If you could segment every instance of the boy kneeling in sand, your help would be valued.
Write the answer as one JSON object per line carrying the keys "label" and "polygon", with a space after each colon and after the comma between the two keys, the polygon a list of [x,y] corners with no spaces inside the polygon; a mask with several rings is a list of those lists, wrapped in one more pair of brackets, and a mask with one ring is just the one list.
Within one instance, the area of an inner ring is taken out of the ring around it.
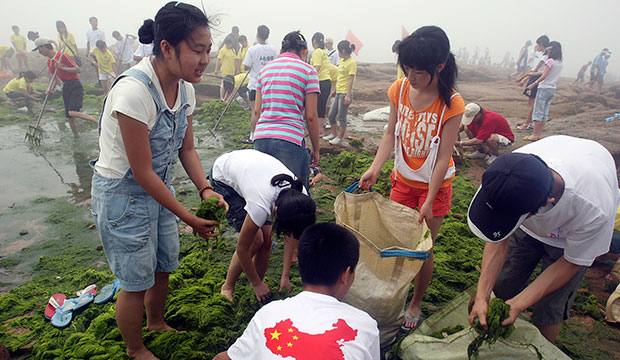
{"label": "boy kneeling in sand", "polygon": [[278,355],[284,357],[326,359],[379,359],[379,333],[376,321],[363,311],[341,302],[355,279],[355,270],[359,257],[359,243],[353,234],[339,225],[328,223],[311,225],[302,234],[299,241],[299,269],[304,287],[304,291],[294,297],[279,301],[274,301],[260,309],[254,316],[243,334],[228,350],[217,355],[214,360],[239,359],[272,359]]}

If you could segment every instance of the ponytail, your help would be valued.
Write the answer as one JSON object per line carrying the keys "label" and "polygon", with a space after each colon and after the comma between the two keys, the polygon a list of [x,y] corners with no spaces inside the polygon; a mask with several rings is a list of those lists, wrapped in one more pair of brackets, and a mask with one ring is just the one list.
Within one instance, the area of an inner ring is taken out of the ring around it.
{"label": "ponytail", "polygon": [[23,72],[19,72],[17,79],[20,79],[24,77],[25,75],[25,73]]}
{"label": "ponytail", "polygon": [[438,86],[439,93],[442,98],[448,107],[449,108],[451,104],[451,100],[452,92],[455,86],[456,80],[458,76],[458,70],[455,59],[454,55],[450,52],[445,63],[444,69],[439,73]]}
{"label": "ponytail", "polygon": [[290,187],[280,191],[275,202],[276,212],[276,219],[274,227],[278,236],[282,233],[292,236],[296,239],[300,238],[302,232],[309,226],[316,222],[316,206],[313,200],[307,195],[303,194],[304,184],[299,180],[294,179],[289,174],[280,174],[275,176],[271,180],[271,185],[280,188]]}
{"label": "ponytail", "polygon": [[295,31],[287,34],[282,41],[281,46],[282,52],[291,52],[301,56],[301,50],[307,49],[307,43],[305,38],[299,31]]}

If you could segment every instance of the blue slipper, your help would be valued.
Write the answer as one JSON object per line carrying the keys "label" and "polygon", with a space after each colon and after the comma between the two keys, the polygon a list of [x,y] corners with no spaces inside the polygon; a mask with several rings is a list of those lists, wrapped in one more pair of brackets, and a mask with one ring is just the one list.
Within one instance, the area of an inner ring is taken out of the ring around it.
{"label": "blue slipper", "polygon": [[409,314],[408,310],[406,308],[405,313],[405,322],[411,322],[415,323],[415,325],[411,327],[407,327],[404,323],[401,327],[402,330],[409,331],[416,329],[421,323],[425,318],[421,315],[420,317],[416,317]]}
{"label": "blue slipper", "polygon": [[67,299],[61,307],[57,308],[55,313],[51,320],[52,325],[59,328],[63,328],[69,325],[73,318],[74,313],[83,308],[92,302],[95,296],[91,293],[87,293],[77,298]]}
{"label": "blue slipper", "polygon": [[116,278],[112,283],[107,285],[103,287],[99,293],[94,299],[94,304],[102,304],[112,300],[120,288],[120,281]]}

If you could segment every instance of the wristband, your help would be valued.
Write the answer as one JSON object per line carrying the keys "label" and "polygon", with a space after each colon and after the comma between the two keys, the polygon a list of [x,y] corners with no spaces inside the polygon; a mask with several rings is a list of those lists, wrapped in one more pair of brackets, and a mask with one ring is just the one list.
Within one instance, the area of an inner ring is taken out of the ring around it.
{"label": "wristband", "polygon": [[214,188],[210,185],[208,184],[204,186],[199,190],[199,196],[202,200],[202,196],[203,192],[209,189],[210,190],[214,190]]}

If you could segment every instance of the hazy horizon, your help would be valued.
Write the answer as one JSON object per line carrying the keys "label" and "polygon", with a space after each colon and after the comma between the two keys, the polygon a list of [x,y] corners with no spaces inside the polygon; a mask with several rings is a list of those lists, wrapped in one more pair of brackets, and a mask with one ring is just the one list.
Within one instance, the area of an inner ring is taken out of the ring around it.
{"label": "hazy horizon", "polygon": [[[563,77],[575,77],[581,66],[590,61],[606,47],[611,50],[612,56],[609,60],[608,74],[620,75],[620,59],[616,60],[615,35],[612,18],[620,8],[620,2],[609,0],[573,3],[556,0],[543,2],[530,0],[512,1],[481,0],[475,3],[453,0],[431,3],[419,1],[401,2],[396,0],[345,2],[318,0],[299,6],[283,0],[273,0],[265,2],[241,0],[232,2],[203,1],[208,15],[217,19],[218,24],[213,31],[215,46],[219,44],[234,24],[253,43],[258,25],[265,24],[271,29],[270,42],[278,47],[283,36],[290,31],[299,30],[309,39],[314,32],[319,31],[338,42],[351,30],[364,44],[357,57],[357,61],[375,63],[395,63],[395,55],[390,51],[394,40],[400,39],[402,25],[410,32],[424,25],[436,25],[442,27],[450,38],[452,50],[456,55],[460,47],[467,47],[471,58],[477,45],[482,55],[488,46],[493,64],[501,62],[507,50],[515,59],[526,40],[534,40],[543,33],[562,44],[564,63]],[[56,20],[63,20],[81,48],[86,48],[86,32],[90,27],[88,20],[91,15],[99,18],[99,27],[105,31],[108,45],[116,43],[111,35],[113,30],[134,34],[145,19],[154,17],[157,10],[168,1],[135,0],[131,2],[115,0],[84,3],[76,0],[45,1],[41,0],[26,0],[11,3],[11,11],[4,11],[0,16],[4,31],[0,32],[0,44],[10,45],[11,25],[18,25],[24,37],[31,29],[46,37],[57,39]],[[186,1],[200,7],[200,1]],[[28,41],[28,49],[32,49],[32,42]],[[41,56],[33,52],[31,56]],[[15,66],[13,58],[10,63]]]}

